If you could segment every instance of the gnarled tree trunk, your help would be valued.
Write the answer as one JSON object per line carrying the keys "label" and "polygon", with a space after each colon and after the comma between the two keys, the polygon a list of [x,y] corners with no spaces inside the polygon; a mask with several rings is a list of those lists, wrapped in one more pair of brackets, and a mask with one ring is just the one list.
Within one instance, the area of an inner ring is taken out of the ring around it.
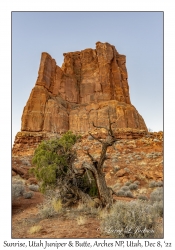
{"label": "gnarled tree trunk", "polygon": [[[89,133],[94,139],[99,141],[102,145],[102,149],[99,161],[95,160],[88,150],[87,149],[86,153],[89,157],[91,160],[91,164],[86,162],[84,162],[82,166],[83,168],[91,171],[93,175],[97,185],[99,198],[101,202],[103,207],[109,208],[111,207],[113,203],[113,199],[112,194],[115,193],[112,189],[107,186],[105,178],[105,174],[103,171],[103,165],[106,159],[107,159],[106,155],[107,149],[108,147],[113,145],[116,140],[113,133],[111,124],[112,125],[113,124],[110,120],[109,114],[108,112],[109,122],[109,128],[104,128],[107,130],[108,134],[107,138],[104,140],[95,137],[90,133]],[[95,128],[96,127],[99,128],[103,128],[105,127],[100,127],[93,124]]]}

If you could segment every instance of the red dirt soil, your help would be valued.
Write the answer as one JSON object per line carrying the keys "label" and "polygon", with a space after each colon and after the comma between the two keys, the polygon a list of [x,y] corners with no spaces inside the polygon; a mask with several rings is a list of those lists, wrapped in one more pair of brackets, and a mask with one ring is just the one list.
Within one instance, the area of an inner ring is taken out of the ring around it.
{"label": "red dirt soil", "polygon": [[[100,224],[99,220],[93,217],[87,216],[85,221],[82,225],[78,225],[76,218],[65,218],[64,216],[60,216],[46,219],[41,219],[43,220],[37,218],[38,209],[37,205],[43,202],[44,199],[41,193],[35,192],[34,196],[30,199],[25,199],[21,197],[13,203],[12,210],[12,238],[71,238],[110,238],[102,234],[99,229],[100,228]],[[29,230],[34,225],[40,226],[41,228],[38,233],[32,234],[29,231]]]}

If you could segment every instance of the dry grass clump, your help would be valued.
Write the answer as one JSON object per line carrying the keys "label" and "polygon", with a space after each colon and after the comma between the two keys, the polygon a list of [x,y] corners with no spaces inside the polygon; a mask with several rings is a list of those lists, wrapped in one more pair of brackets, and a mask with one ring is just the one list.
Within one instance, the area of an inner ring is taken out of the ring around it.
{"label": "dry grass clump", "polygon": [[58,199],[53,199],[52,204],[53,207],[55,212],[60,212],[62,209],[62,203],[61,199],[56,200]]}
{"label": "dry grass clump", "polygon": [[82,216],[78,216],[80,217],[77,217],[77,224],[80,225],[84,225],[86,222],[86,218]]}
{"label": "dry grass clump", "polygon": [[55,211],[54,211],[53,207],[48,204],[43,204],[39,206],[39,216],[43,219],[47,218],[52,217],[55,215]]}
{"label": "dry grass clump", "polygon": [[107,214],[106,211],[107,210],[101,209],[98,211],[98,215],[99,219],[101,219],[105,218]]}
{"label": "dry grass clump", "polygon": [[79,203],[77,208],[76,209],[72,208],[71,210],[72,212],[74,211],[76,215],[77,211],[79,213],[84,213],[88,215],[88,214],[92,216],[94,216],[98,214],[98,208],[96,208],[96,202],[92,200],[93,201],[91,201],[87,204],[81,203],[81,202]]}
{"label": "dry grass clump", "polygon": [[46,200],[43,204],[39,205],[39,216],[43,219],[47,218],[52,217],[61,212],[62,212],[62,203],[61,199],[58,199],[54,198],[52,199]]}
{"label": "dry grass clump", "polygon": [[37,226],[33,226],[29,229],[29,233],[32,234],[38,233],[42,228],[40,225],[35,225]]}

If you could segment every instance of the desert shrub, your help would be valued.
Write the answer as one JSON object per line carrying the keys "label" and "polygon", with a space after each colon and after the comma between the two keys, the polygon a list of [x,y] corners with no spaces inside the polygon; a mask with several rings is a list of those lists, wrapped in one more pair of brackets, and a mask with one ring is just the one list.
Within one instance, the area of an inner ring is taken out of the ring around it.
{"label": "desert shrub", "polygon": [[135,183],[133,183],[129,185],[129,189],[132,190],[137,190],[138,189],[138,185]]}
{"label": "desert shrub", "polygon": [[146,155],[146,158],[153,158],[153,155],[149,153],[149,154]]}
{"label": "desert shrub", "polygon": [[155,181],[151,181],[149,184],[149,187],[152,188],[156,187],[156,182]]}
{"label": "desert shrub", "polygon": [[125,186],[129,186],[131,183],[131,181],[129,181],[125,183]]}
{"label": "desert shrub", "polygon": [[98,210],[98,217],[101,221],[101,219],[105,219],[106,216],[108,216],[108,212],[106,210],[102,209],[100,210]]}
{"label": "desert shrub", "polygon": [[120,168],[118,165],[117,165],[116,164],[113,168],[115,173],[116,172],[121,169]]}
{"label": "desert shrub", "polygon": [[133,198],[134,197],[131,191],[130,190],[125,192],[125,196],[128,197]]}
{"label": "desert shrub", "polygon": [[21,162],[24,166],[25,165],[30,166],[31,165],[28,159],[22,159]]}
{"label": "desert shrub", "polygon": [[127,186],[123,186],[122,185],[121,190],[127,192],[125,191],[129,191],[129,187]]}
{"label": "desert shrub", "polygon": [[124,170],[129,173],[131,171],[126,167],[125,166]]}
{"label": "desert shrub", "polygon": [[56,189],[55,190],[51,189],[47,189],[44,195],[45,199],[45,203],[51,202],[50,203],[55,199],[57,200],[61,198],[60,195],[59,191]]}
{"label": "desert shrub", "polygon": [[12,186],[12,198],[13,200],[19,197],[20,196],[22,196],[25,190],[25,189],[23,184],[19,184],[13,183]]}
{"label": "desert shrub", "polygon": [[46,204],[43,204],[39,206],[39,216],[43,219],[49,218],[54,216],[56,213],[53,207],[50,203]]}
{"label": "desert shrub", "polygon": [[26,199],[31,199],[33,195],[33,193],[31,192],[27,192],[23,194],[23,197]]}
{"label": "desert shrub", "polygon": [[102,226],[103,231],[111,235],[112,237],[117,238],[154,238],[155,233],[156,221],[158,217],[158,215],[152,205],[142,201],[137,201],[125,202],[119,201],[114,204],[112,209],[111,212],[102,219],[101,228]]}
{"label": "desert shrub", "polygon": [[117,197],[118,196],[124,197],[125,195],[125,191],[121,190],[120,189],[117,193]]}
{"label": "desert shrub", "polygon": [[155,211],[155,213],[159,215],[161,217],[163,217],[164,210],[163,201],[157,201],[153,203],[153,207]]}
{"label": "desert shrub", "polygon": [[163,185],[163,181],[158,181],[156,184],[157,187],[162,187]]}
{"label": "desert shrub", "polygon": [[13,184],[23,185],[23,181],[19,180],[15,180],[14,182],[13,180]]}
{"label": "desert shrub", "polygon": [[161,187],[159,187],[155,189],[150,195],[150,199],[152,203],[154,202],[158,202],[163,201],[163,188]]}
{"label": "desert shrub", "polygon": [[161,187],[159,187],[155,189],[150,195],[150,201],[154,208],[157,214],[158,212],[159,216],[163,217],[163,209],[164,211],[163,204],[163,188]]}
{"label": "desert shrub", "polygon": [[159,181],[157,182],[153,180],[149,183],[149,186],[150,188],[161,187],[163,186],[163,181]]}
{"label": "desert shrub", "polygon": [[140,195],[139,194],[138,199],[145,201],[149,200],[148,199],[145,195]]}
{"label": "desert shrub", "polygon": [[60,214],[65,211],[63,208],[63,206],[62,201],[60,197],[55,197],[51,196],[53,195],[52,193],[50,198],[50,196],[45,196],[45,201],[41,204],[38,206],[39,216],[43,219],[49,218],[54,216]]}
{"label": "desert shrub", "polygon": [[30,190],[35,192],[39,191],[39,186],[37,185],[33,184],[28,186]]}
{"label": "desert shrub", "polygon": [[122,186],[118,192],[117,193],[118,196],[125,197],[129,197],[133,198],[133,195],[128,186]]}
{"label": "desert shrub", "polygon": [[141,160],[143,158],[139,155],[135,155],[135,157],[137,160]]}

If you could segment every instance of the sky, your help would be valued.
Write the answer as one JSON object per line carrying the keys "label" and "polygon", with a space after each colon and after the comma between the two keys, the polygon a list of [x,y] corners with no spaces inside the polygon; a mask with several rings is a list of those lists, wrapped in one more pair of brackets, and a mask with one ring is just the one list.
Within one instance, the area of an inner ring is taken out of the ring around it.
{"label": "sky", "polygon": [[23,111],[32,89],[35,85],[39,68],[41,53],[46,52],[50,54],[56,61],[57,65],[61,66],[63,62],[63,53],[68,52],[79,51],[88,48],[95,48],[96,41],[107,42],[115,46],[119,53],[126,55],[126,65],[128,73],[128,80],[130,91],[131,102],[136,108],[145,121],[148,128],[154,131],[158,131],[163,130],[163,12],[116,12],[12,12],[12,142],[16,134],[21,128],[21,118]]}

